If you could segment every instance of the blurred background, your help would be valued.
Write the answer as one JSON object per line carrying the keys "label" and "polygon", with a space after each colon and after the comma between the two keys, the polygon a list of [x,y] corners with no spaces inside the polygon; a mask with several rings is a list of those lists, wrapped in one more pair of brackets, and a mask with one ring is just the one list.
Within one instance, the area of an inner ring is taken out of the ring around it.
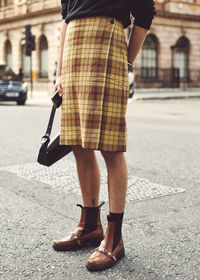
{"label": "blurred background", "polygon": [[[184,89],[200,87],[200,0],[156,0],[156,5],[157,15],[146,39],[142,50],[138,56],[134,66],[134,78],[137,88],[177,88]],[[52,91],[55,74],[56,64],[59,48],[59,36],[61,19],[60,10],[60,0],[0,0],[0,64],[5,63],[17,74],[22,73],[24,81],[28,81],[30,89],[31,77],[33,90],[39,92],[47,92]],[[132,27],[131,26],[125,31],[127,36],[129,35]],[[25,50],[30,49],[30,53]]]}

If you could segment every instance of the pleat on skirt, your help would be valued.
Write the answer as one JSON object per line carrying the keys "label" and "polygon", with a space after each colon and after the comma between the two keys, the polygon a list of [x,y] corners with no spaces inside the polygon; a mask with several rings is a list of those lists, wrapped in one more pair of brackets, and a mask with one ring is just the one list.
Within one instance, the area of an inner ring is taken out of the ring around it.
{"label": "pleat on skirt", "polygon": [[128,98],[129,87],[128,76],[127,53],[127,47],[124,30],[123,23],[114,17],[102,16],[95,16],[73,19],[68,23],[64,45],[62,68],[62,84],[63,92],[61,110],[60,133],[60,145],[80,145],[84,148],[107,151],[120,151],[125,152],[127,144],[127,136],[126,113]]}

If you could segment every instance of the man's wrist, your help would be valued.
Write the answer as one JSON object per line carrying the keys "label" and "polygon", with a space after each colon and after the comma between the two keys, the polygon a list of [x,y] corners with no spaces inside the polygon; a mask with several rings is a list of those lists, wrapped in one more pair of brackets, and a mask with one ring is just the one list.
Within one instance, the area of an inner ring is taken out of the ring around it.
{"label": "man's wrist", "polygon": [[131,71],[132,73],[133,69],[133,64],[129,62],[128,63],[128,67],[129,73]]}
{"label": "man's wrist", "polygon": [[61,77],[62,75],[62,73],[61,72],[57,72],[56,75],[56,77]]}

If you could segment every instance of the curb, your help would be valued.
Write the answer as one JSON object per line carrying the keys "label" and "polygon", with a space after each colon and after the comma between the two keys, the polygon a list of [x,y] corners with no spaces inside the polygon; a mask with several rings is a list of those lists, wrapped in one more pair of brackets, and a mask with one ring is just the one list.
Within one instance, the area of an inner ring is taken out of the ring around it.
{"label": "curb", "polygon": [[153,100],[153,99],[157,100],[178,99],[183,99],[196,98],[200,98],[200,92],[196,92],[190,93],[189,92],[177,94],[176,92],[171,94],[167,93],[163,93],[159,92],[161,93],[154,93],[156,94],[151,93],[145,94],[139,93],[135,93],[134,97],[133,95],[133,100]]}
{"label": "curb", "polygon": [[185,99],[196,98],[200,98],[200,96],[195,96],[196,95],[192,96],[170,96],[162,97],[158,96],[152,97],[135,97],[132,99],[136,101],[139,100],[162,100],[177,99]]}
{"label": "curb", "polygon": [[[175,92],[174,94],[167,94],[159,92],[159,93],[154,94],[150,93],[146,94],[135,93],[135,94],[132,99],[128,99],[134,101],[153,100],[161,100],[180,99],[199,98],[200,98],[200,91],[199,93],[181,94],[180,95]],[[52,104],[50,97],[51,96],[42,96],[42,98],[39,98],[29,97],[26,102],[27,105],[38,106],[51,106]]]}

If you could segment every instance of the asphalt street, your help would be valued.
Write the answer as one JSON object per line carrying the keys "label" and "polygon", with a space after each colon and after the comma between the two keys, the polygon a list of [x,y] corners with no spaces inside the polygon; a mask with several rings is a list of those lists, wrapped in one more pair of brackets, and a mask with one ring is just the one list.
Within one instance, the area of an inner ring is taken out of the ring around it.
{"label": "asphalt street", "polygon": [[[56,188],[42,181],[43,172],[39,177],[30,177],[30,173],[35,166],[41,137],[45,131],[51,108],[49,104],[31,104],[24,106],[17,106],[13,103],[0,103],[0,145],[1,149],[0,164],[0,230],[1,234],[0,243],[0,279],[4,280],[39,279],[57,280],[72,279],[92,279],[172,280],[200,280],[200,228],[199,224],[200,192],[200,99],[194,99],[149,100],[135,101],[128,105],[127,114],[128,142],[126,155],[129,175],[138,178],[148,180],[149,184],[157,184],[162,191],[163,186],[185,190],[184,192],[169,194],[163,192],[161,196],[127,202],[124,220],[123,233],[126,256],[114,268],[101,272],[91,273],[86,270],[85,263],[93,248],[70,252],[55,252],[51,246],[53,239],[71,232],[79,220],[80,209],[75,205],[81,202],[80,194],[76,191],[65,191],[66,187]],[[106,229],[106,216],[108,212],[108,203],[102,208],[102,222]],[[58,133],[60,112],[58,110],[52,134]],[[101,170],[105,170],[105,164],[98,150],[97,153],[98,160]],[[72,152],[66,159],[74,163],[74,158]],[[22,166],[26,167],[25,173],[20,173]],[[51,173],[48,177],[53,177],[56,173]],[[66,185],[71,182],[69,177]]]}

